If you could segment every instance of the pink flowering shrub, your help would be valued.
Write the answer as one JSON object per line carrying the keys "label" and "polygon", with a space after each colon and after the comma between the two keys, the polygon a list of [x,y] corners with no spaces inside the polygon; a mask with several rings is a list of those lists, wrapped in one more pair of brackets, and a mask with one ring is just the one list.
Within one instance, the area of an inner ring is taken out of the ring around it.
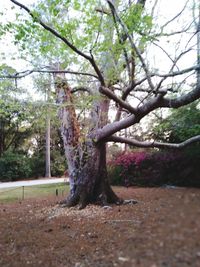
{"label": "pink flowering shrub", "polygon": [[140,151],[142,152],[132,152],[120,154],[117,158],[113,160],[108,163],[108,168],[111,179],[111,183],[114,184],[119,184],[127,186],[133,184],[133,178],[134,176],[139,174],[141,168],[144,163],[144,162],[148,160],[148,154],[144,151]]}
{"label": "pink flowering shrub", "polygon": [[128,169],[129,167],[134,165],[134,167],[140,167],[143,161],[147,159],[147,153],[143,151],[141,152],[131,152],[127,154],[122,154],[115,159],[114,164],[118,166],[122,166],[123,168]]}
{"label": "pink flowering shrub", "polygon": [[178,151],[174,150],[168,151],[161,151],[148,153],[145,151],[124,153],[119,155],[113,160],[108,163],[108,171],[109,177],[111,184],[116,185],[122,185],[127,186],[131,185],[144,186],[159,186],[168,184],[169,185],[200,186],[200,157],[199,150],[196,154],[193,152],[189,154],[187,151]]}

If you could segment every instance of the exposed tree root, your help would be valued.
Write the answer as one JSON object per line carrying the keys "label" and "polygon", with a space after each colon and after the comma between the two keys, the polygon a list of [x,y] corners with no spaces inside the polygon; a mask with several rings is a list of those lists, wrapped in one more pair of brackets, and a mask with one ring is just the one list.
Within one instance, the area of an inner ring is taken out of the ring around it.
{"label": "exposed tree root", "polygon": [[76,206],[79,208],[77,209],[83,209],[89,204],[93,204],[98,205],[103,207],[108,206],[111,204],[114,204],[119,205],[132,203],[132,200],[130,200],[130,201],[121,199],[114,194],[107,196],[104,191],[104,193],[101,193],[99,196],[94,198],[90,198],[84,193],[78,196],[69,196],[68,198],[61,201],[58,203],[63,207],[68,207],[68,208]]}
{"label": "exposed tree root", "polygon": [[128,200],[123,200],[123,204],[122,202],[123,205],[132,204],[136,204],[139,202],[137,200],[133,199],[126,199]]}

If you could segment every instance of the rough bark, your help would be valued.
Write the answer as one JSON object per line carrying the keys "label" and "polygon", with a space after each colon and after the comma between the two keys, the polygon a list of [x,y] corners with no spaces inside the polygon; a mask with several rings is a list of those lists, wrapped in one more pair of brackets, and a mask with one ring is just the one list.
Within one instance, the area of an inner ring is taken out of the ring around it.
{"label": "rough bark", "polygon": [[[73,191],[72,188],[68,198],[63,202],[68,206],[73,206],[79,204],[80,208],[84,208],[88,203],[98,203],[104,205],[108,203],[115,203],[119,202],[119,199],[112,190],[109,184],[107,175],[106,160],[106,144],[95,145],[93,141],[90,140],[85,143],[79,146],[79,161],[78,168],[76,168],[76,176],[73,176]],[[72,182],[72,176],[71,179]]]}
{"label": "rough bark", "polygon": [[70,193],[67,199],[66,199],[61,203],[69,207],[79,204],[80,208],[84,208],[88,203],[98,203],[102,204],[111,203],[116,203],[120,201],[119,199],[112,190],[109,184],[106,165],[106,144],[102,142],[98,144],[94,142],[95,136],[95,129],[104,126],[107,122],[107,117],[109,102],[107,99],[102,98],[102,100],[95,103],[91,115],[91,126],[86,136],[81,136],[79,123],[78,123],[72,96],[71,91],[65,80],[57,77],[56,82],[57,97],[58,101],[61,106],[59,113],[59,117],[61,121],[61,132],[64,143],[65,153],[67,159],[70,184]]}

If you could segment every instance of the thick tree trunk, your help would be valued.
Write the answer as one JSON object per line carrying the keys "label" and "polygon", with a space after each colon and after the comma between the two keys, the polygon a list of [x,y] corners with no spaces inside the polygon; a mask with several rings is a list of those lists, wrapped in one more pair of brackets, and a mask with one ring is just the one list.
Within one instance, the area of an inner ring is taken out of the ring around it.
{"label": "thick tree trunk", "polygon": [[95,145],[92,140],[88,140],[79,150],[80,152],[79,157],[80,157],[78,173],[74,180],[73,187],[73,191],[70,192],[70,195],[66,203],[69,206],[73,206],[79,203],[81,208],[85,207],[89,203],[98,203],[104,205],[111,203],[116,203],[120,201],[119,199],[112,190],[109,183],[107,174],[106,161],[106,145],[104,144]]}
{"label": "thick tree trunk", "polygon": [[80,131],[80,127],[77,119],[71,91],[66,82],[62,79],[57,79],[56,83],[57,91],[57,97],[58,101],[61,105],[59,115],[61,122],[61,132],[64,144],[66,159],[67,157],[70,186],[70,193],[67,199],[65,199],[62,203],[69,207],[79,204],[80,208],[84,208],[88,203],[99,203],[104,205],[107,203],[116,203],[120,201],[111,188],[108,180],[106,164],[106,144],[102,143],[96,144],[94,141],[95,133],[95,129],[102,127],[107,123],[107,114],[109,104],[107,100],[102,98],[102,100],[94,104],[94,108],[91,114],[91,126],[89,132],[86,136],[81,136]]}

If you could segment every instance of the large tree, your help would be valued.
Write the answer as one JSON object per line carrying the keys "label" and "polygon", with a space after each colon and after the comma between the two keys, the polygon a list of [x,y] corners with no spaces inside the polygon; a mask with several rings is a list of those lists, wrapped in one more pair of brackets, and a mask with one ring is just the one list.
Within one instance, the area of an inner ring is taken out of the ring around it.
{"label": "large tree", "polygon": [[[37,36],[36,41],[42,39],[39,49],[46,50],[48,55],[53,53],[52,47],[57,52],[59,47],[67,60],[61,58],[48,69],[35,69],[21,73],[17,73],[15,77],[22,77],[33,72],[49,72],[53,74],[55,84],[61,129],[68,166],[70,182],[70,195],[65,201],[66,206],[72,206],[80,204],[81,209],[90,202],[116,203],[120,201],[109,185],[106,166],[106,143],[111,142],[120,142],[136,146],[151,147],[182,147],[200,140],[200,135],[195,136],[179,144],[170,144],[155,142],[143,142],[130,138],[118,136],[119,132],[138,123],[152,112],[161,108],[178,108],[199,99],[200,95],[199,73],[200,69],[199,62],[199,4],[193,5],[196,1],[185,1],[181,9],[171,18],[157,23],[153,18],[156,14],[156,1],[148,1],[144,0],[130,1],[109,0],[96,2],[92,0],[76,1],[42,1],[33,10],[15,0],[9,0],[32,16],[33,24],[26,18],[23,22],[25,27],[18,27],[18,39],[25,38],[27,47],[32,36]],[[194,48],[197,49],[198,54],[189,66],[183,67],[190,57],[194,55]],[[71,82],[65,73],[79,76]],[[184,20],[188,12],[191,12],[191,20]],[[180,36],[186,40],[183,42],[179,42]],[[160,64],[155,64],[159,57]],[[180,27],[175,32],[174,27]],[[171,37],[174,43],[169,43]],[[9,74],[7,78],[13,78]],[[45,40],[45,36],[49,38]]]}

